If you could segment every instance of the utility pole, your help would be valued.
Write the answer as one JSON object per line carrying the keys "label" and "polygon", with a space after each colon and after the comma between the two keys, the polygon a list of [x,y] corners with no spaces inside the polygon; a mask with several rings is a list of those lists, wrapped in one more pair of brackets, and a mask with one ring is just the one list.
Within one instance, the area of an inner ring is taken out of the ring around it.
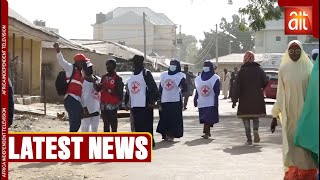
{"label": "utility pole", "polygon": [[146,61],[146,20],[145,22],[146,15],[144,11],[143,14],[143,23],[144,37],[144,58]]}
{"label": "utility pole", "polygon": [[231,43],[230,36],[230,32],[228,36],[229,42],[229,54],[231,54],[232,53],[231,48]]}
{"label": "utility pole", "polygon": [[218,26],[216,23],[216,66],[218,66]]}

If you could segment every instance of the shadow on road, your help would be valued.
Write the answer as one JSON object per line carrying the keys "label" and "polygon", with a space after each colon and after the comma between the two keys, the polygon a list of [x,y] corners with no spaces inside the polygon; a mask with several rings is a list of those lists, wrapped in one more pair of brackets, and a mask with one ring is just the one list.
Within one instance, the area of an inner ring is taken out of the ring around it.
{"label": "shadow on road", "polygon": [[19,166],[17,167],[20,168],[44,168],[48,166],[57,165],[58,163],[56,162],[52,163],[48,162],[46,163],[31,163]]}
{"label": "shadow on road", "polygon": [[196,139],[191,141],[186,141],[185,144],[189,146],[196,146],[200,145],[207,144],[211,143],[214,139],[210,139],[198,138],[200,139]]}
{"label": "shadow on road", "polygon": [[152,150],[157,150],[161,149],[168,148],[172,147],[174,144],[179,143],[175,141],[174,142],[170,142],[166,141],[163,140],[163,141],[156,143],[154,149]]}
{"label": "shadow on road", "polygon": [[255,146],[250,146],[244,145],[240,146],[235,146],[231,148],[226,148],[222,151],[231,155],[240,155],[245,154],[256,153],[261,152],[261,148],[263,147]]}

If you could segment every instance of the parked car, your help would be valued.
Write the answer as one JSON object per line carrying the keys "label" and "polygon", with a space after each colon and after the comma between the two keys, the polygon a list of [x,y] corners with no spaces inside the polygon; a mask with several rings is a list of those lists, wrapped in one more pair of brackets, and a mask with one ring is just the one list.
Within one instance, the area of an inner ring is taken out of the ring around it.
{"label": "parked car", "polygon": [[121,77],[123,82],[125,86],[124,87],[123,94],[123,98],[121,103],[119,107],[119,110],[124,110],[125,108],[125,99],[126,89],[126,85],[128,80],[132,74],[132,71],[127,71],[123,72],[117,72],[117,74]]}
{"label": "parked car", "polygon": [[[132,72],[130,71],[126,71],[124,72],[117,72],[117,73],[122,79],[125,86],[124,87],[123,94],[124,92],[123,97],[126,97],[125,96],[127,90],[126,87],[128,79],[129,79],[132,74]],[[153,77],[157,85],[157,87],[159,87],[160,81],[160,76],[161,72],[152,72]],[[119,107],[119,110],[124,110],[125,108],[125,98],[124,98],[123,98],[122,102]]]}
{"label": "parked car", "polygon": [[269,70],[265,71],[265,72],[269,80],[269,82],[267,86],[264,91],[265,97],[268,98],[276,99],[277,90],[278,80],[278,71],[272,70]]}
{"label": "parked car", "polygon": [[158,88],[159,88],[160,82],[160,76],[161,72],[152,72],[152,75],[156,83]]}

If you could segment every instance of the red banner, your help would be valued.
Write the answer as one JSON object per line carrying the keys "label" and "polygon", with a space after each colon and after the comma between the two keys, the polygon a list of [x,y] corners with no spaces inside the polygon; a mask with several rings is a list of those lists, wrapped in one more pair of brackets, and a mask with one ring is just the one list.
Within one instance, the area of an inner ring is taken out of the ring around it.
{"label": "red banner", "polygon": [[1,180],[5,180],[8,179],[8,157],[7,153],[8,145],[8,4],[6,0],[1,0]]}
{"label": "red banner", "polygon": [[151,162],[152,150],[152,139],[150,133],[9,133],[9,144],[8,153],[10,162]]}

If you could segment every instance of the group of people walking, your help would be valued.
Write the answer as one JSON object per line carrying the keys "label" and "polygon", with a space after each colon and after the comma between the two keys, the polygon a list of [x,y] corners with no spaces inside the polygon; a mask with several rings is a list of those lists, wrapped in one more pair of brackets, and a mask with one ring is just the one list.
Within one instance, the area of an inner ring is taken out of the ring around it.
{"label": "group of people walking", "polygon": [[117,132],[117,112],[118,106],[121,102],[123,94],[123,83],[121,78],[116,73],[116,61],[112,59],[106,62],[106,67],[107,73],[100,78],[100,77],[93,75],[93,65],[90,59],[82,54],[76,54],[74,57],[74,63],[72,64],[65,60],[59,48],[59,44],[55,43],[54,47],[57,53],[57,60],[59,64],[64,70],[66,79],[61,82],[56,82],[56,84],[67,82],[65,93],[61,93],[64,95],[64,105],[68,114],[69,122],[69,132],[77,132],[81,128],[81,132],[89,132],[87,131],[97,132],[100,118],[102,117],[104,124],[104,132]]}
{"label": "group of people walking", "polygon": [[[82,131],[89,131],[89,125],[92,131],[97,131],[100,113],[103,120],[105,132],[117,132],[117,110],[122,98],[125,98],[126,110],[130,109],[133,120],[134,132],[148,132],[153,136],[154,108],[158,106],[160,119],[156,131],[161,134],[163,140],[168,141],[183,137],[183,118],[182,111],[187,108],[183,100],[188,91],[188,84],[193,83],[196,91],[193,102],[195,107],[199,108],[199,121],[203,126],[203,138],[208,139],[211,135],[210,128],[219,122],[219,98],[221,86],[224,98],[227,98],[226,89],[231,89],[230,96],[232,100],[232,109],[238,105],[237,114],[238,118],[242,119],[247,139],[246,144],[249,145],[260,142],[259,129],[259,118],[267,116],[263,90],[268,86],[268,78],[265,72],[255,60],[254,52],[246,51],[243,60],[243,64],[238,72],[238,68],[231,74],[225,70],[221,80],[215,71],[216,67],[209,60],[203,63],[202,72],[193,80],[188,73],[188,69],[181,70],[180,61],[172,60],[167,71],[161,73],[159,88],[156,84],[150,71],[144,67],[144,57],[137,55],[131,59],[134,74],[127,80],[125,97],[122,97],[124,84],[115,71],[116,67],[116,60],[108,60],[106,64],[108,73],[101,78],[93,76],[92,63],[83,54],[78,54],[74,57],[75,63],[71,64],[64,60],[58,45],[55,44],[59,64],[64,68],[69,85],[65,98],[65,107],[69,115],[70,127],[70,132],[77,132],[81,126]],[[290,42],[280,65],[277,94],[277,98],[272,111],[273,118],[270,127],[272,134],[280,117],[282,125],[283,149],[283,161],[286,168],[285,179],[293,179],[297,176],[301,179],[312,179],[317,173],[319,154],[319,143],[313,139],[319,136],[319,115],[317,111],[319,106],[318,91],[319,80],[318,75],[318,55],[314,56],[314,62],[310,61],[300,42],[295,40]],[[230,86],[224,87],[226,79],[231,81]],[[251,119],[253,123],[253,139],[250,124]],[[84,77],[80,74],[84,71]]]}

